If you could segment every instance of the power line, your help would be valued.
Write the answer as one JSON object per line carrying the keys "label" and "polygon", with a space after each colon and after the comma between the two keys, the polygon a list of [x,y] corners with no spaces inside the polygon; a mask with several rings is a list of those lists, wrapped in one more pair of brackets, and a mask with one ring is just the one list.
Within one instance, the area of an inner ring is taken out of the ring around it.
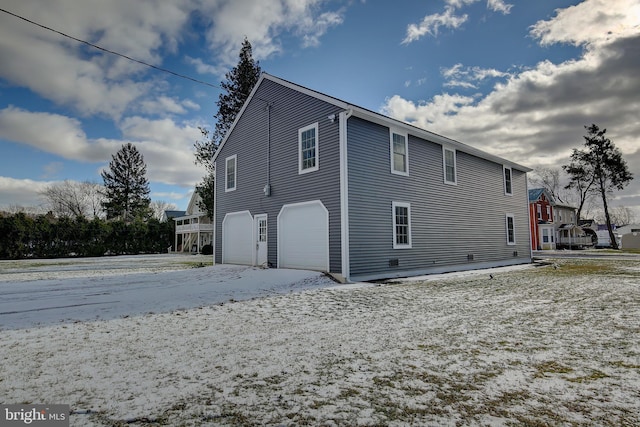
{"label": "power line", "polygon": [[72,36],[41,24],[1,8],[0,11],[34,25],[81,43],[85,44],[94,48],[126,59],[154,69],[163,72],[200,84],[218,89],[222,89],[220,86],[196,79],[192,77],[175,72],[165,68],[159,67],[137,59],[128,56],[102,47],[81,39]]}

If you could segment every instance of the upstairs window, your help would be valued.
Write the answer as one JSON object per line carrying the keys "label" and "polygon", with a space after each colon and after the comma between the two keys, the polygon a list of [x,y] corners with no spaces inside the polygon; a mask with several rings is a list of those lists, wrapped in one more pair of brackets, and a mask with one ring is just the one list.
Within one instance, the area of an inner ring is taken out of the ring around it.
{"label": "upstairs window", "polygon": [[391,131],[390,143],[391,155],[391,172],[394,174],[405,175],[405,176],[409,175],[408,166],[408,140],[407,135],[398,133]]}
{"label": "upstairs window", "polygon": [[506,240],[508,245],[514,245],[516,244],[515,235],[515,228],[514,215],[510,214],[506,214]]}
{"label": "upstairs window", "polygon": [[[542,208],[540,204],[538,204],[536,205],[537,209],[537,216],[538,220],[542,220]],[[561,220],[561,217],[560,218]]]}
{"label": "upstairs window", "polygon": [[234,191],[236,188],[237,166],[237,155],[232,155],[234,156],[227,157],[225,161],[225,167],[226,171],[225,178],[225,192]]}
{"label": "upstairs window", "polygon": [[393,248],[398,249],[411,248],[411,225],[410,204],[397,202],[392,202],[393,220],[394,227],[393,230]]}
{"label": "upstairs window", "polygon": [[512,169],[507,167],[504,167],[503,172],[504,170],[504,187],[505,195],[512,195]]}
{"label": "upstairs window", "polygon": [[448,184],[457,184],[456,169],[456,150],[450,149],[443,147],[443,164],[444,182]]}
{"label": "upstairs window", "polygon": [[318,123],[316,123],[298,130],[299,139],[299,174],[315,171],[319,169],[318,144]]}

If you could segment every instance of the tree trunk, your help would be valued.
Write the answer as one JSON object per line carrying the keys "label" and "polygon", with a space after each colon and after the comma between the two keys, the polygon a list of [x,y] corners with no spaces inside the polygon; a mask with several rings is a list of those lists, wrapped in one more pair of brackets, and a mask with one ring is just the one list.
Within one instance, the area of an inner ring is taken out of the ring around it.
{"label": "tree trunk", "polygon": [[612,249],[618,250],[619,248],[613,231],[607,202],[606,191],[604,184],[601,177],[600,182],[600,190],[602,198],[607,228],[609,235]]}

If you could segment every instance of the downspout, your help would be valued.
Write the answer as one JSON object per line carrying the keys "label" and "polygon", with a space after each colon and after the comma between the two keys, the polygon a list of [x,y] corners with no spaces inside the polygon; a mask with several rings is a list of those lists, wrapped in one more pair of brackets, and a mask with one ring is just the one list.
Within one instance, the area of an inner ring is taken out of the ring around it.
{"label": "downspout", "polygon": [[341,248],[342,258],[341,262],[342,268],[341,274],[345,282],[350,281],[350,259],[349,252],[350,248],[349,235],[349,210],[348,203],[349,199],[348,190],[348,170],[347,147],[347,122],[353,113],[352,108],[339,113],[339,142],[340,164],[340,188],[341,222]]}
{"label": "downspout", "polygon": [[266,197],[269,197],[271,192],[270,179],[270,160],[271,142],[270,131],[271,127],[270,120],[270,113],[272,105],[269,101],[266,106],[267,112],[267,128],[268,126],[267,133],[267,182],[264,188],[264,193]]}
{"label": "downspout", "polygon": [[527,211],[529,226],[528,235],[529,233],[529,244],[528,242],[530,256],[529,257],[531,263],[533,263],[533,249],[532,232],[537,232],[537,220],[536,223],[536,231],[533,230],[532,208],[529,199],[529,190],[527,173],[526,171],[524,175],[525,183],[525,192]]}
{"label": "downspout", "polygon": [[213,265],[217,264],[216,263],[216,256],[217,234],[217,182],[218,184],[217,176],[217,172],[216,161],[213,165],[214,182],[213,189],[214,187],[213,200],[214,200],[213,205],[213,220],[212,245],[213,251],[212,249]]}

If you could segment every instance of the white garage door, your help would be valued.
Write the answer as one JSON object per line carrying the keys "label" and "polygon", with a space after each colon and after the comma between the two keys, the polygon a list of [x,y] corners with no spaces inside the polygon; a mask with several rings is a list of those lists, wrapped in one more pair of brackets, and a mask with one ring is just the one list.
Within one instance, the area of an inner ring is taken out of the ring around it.
{"label": "white garage door", "polygon": [[249,211],[244,211],[226,214],[223,220],[222,229],[222,263],[253,265],[253,250],[254,246],[253,237],[253,218]]}
{"label": "white garage door", "polygon": [[300,203],[283,206],[278,216],[278,267],[283,268],[291,268],[329,271],[329,230],[328,211],[320,200]]}

